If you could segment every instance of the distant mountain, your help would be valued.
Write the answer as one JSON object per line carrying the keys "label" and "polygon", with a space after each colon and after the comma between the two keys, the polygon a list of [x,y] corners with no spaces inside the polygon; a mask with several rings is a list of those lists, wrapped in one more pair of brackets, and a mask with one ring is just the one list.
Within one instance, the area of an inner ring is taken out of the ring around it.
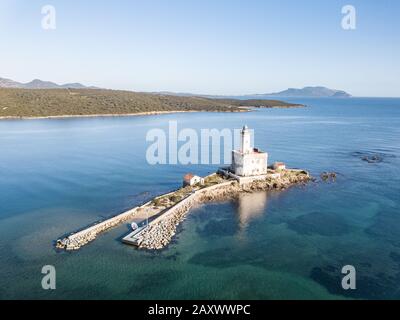
{"label": "distant mountain", "polygon": [[21,88],[32,89],[50,89],[59,88],[59,85],[55,83],[48,81],[43,81],[38,79],[34,79],[34,80],[30,82],[25,84],[20,84],[22,85]]}
{"label": "distant mountain", "polygon": [[93,88],[97,88],[95,87],[87,87],[83,85],[80,83],[67,83],[69,84],[64,84],[60,86],[64,88],[78,89]]}
{"label": "distant mountain", "polygon": [[57,89],[61,88],[80,89],[98,89],[95,87],[91,87],[93,86],[88,87],[82,84],[78,83],[72,83],[64,84],[60,85],[56,83],[48,81],[43,81],[39,79],[35,79],[30,82],[26,83],[22,83],[11,80],[10,79],[0,78],[0,88],[10,88],[33,89]]}
{"label": "distant mountain", "polygon": [[305,87],[301,89],[292,88],[276,93],[264,94],[268,96],[285,97],[342,97],[346,98],[347,97],[351,97],[351,95],[345,91],[339,90],[330,89],[325,87],[319,86],[314,87]]}
{"label": "distant mountain", "polygon": [[199,97],[217,99],[257,99],[269,99],[269,97],[284,97],[288,98],[292,97],[296,98],[313,97],[334,97],[347,98],[352,96],[348,93],[341,90],[335,90],[320,86],[310,87],[311,86],[300,89],[290,88],[286,90],[280,92],[274,93],[256,94],[244,95],[234,95],[230,96],[218,95],[194,94],[190,93],[180,93],[164,91],[160,92],[151,92],[154,94],[171,95],[175,96],[190,97],[198,96]]}
{"label": "distant mountain", "polygon": [[[335,90],[320,86],[313,87],[309,86],[301,89],[292,88],[276,93],[258,94],[238,96],[209,95],[201,94],[166,92],[167,91],[159,92],[151,92],[152,94],[172,96],[191,97],[197,97],[217,99],[224,99],[228,98],[233,99],[256,99],[272,97],[339,97],[344,98],[351,97],[350,93],[340,90]],[[39,79],[35,79],[27,83],[22,83],[11,80],[10,79],[0,78],[0,88],[10,88],[33,89],[58,89],[62,88],[79,89],[101,89],[93,86],[86,86],[80,83],[69,83],[60,85],[56,83],[48,81],[44,81]]]}
{"label": "distant mountain", "polygon": [[9,88],[20,88],[22,84],[9,79],[1,78],[0,79],[0,87]]}

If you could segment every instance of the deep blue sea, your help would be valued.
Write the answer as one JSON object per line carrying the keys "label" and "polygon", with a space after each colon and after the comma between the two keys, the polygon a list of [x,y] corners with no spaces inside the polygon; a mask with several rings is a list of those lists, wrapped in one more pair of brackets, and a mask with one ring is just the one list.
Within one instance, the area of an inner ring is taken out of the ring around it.
{"label": "deep blue sea", "polygon": [[[352,98],[348,99],[294,99],[290,101],[306,103],[308,108],[285,109],[264,109],[246,113],[194,113],[131,117],[0,121],[0,299],[365,299],[400,299],[400,99]],[[234,201],[207,204],[191,211],[171,245],[161,252],[140,251],[121,243],[120,239],[130,230],[127,224],[110,231],[79,251],[71,253],[54,251],[54,240],[66,234],[135,206],[157,195],[179,187],[184,173],[191,172],[204,175],[215,170],[218,165],[149,165],[146,160],[146,133],[153,128],[167,129],[170,120],[176,120],[179,128],[231,128],[240,128],[245,124],[255,130],[255,145],[269,152],[270,161],[285,161],[288,166],[309,170],[316,178],[323,171],[338,172],[338,181],[326,183],[319,181],[282,192],[247,194]],[[53,265],[57,272],[57,290],[43,291],[41,269],[45,265]],[[345,291],[341,286],[341,268],[352,264],[356,270],[357,289]],[[364,159],[374,157],[377,161],[370,163]]]}

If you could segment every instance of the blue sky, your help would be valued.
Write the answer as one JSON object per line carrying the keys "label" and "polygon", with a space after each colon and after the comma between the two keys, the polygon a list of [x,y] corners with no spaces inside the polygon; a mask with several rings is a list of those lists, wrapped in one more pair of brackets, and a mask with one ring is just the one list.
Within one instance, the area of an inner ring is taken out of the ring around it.
{"label": "blue sky", "polygon": [[[357,96],[400,96],[400,0],[274,0],[141,0],[120,1],[14,0],[0,0],[0,76],[24,82],[37,78],[54,81],[60,83],[77,82],[109,88],[139,91],[168,91],[219,94],[245,94],[275,92],[291,87],[301,87],[309,85],[320,85],[345,90]],[[42,30],[41,25],[41,7],[50,3],[57,9],[57,30]],[[352,4],[357,9],[357,30],[343,30],[341,26],[342,6]]]}

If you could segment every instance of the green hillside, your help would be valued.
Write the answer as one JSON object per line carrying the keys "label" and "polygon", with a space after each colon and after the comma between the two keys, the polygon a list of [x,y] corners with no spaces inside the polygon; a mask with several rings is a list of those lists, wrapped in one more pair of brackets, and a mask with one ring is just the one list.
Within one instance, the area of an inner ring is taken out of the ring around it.
{"label": "green hillside", "polygon": [[242,111],[241,106],[270,107],[291,107],[296,106],[281,101],[271,100],[245,100],[223,99],[211,99],[200,97],[186,97],[122,91],[94,89],[40,89],[42,90],[1,88],[0,91],[0,117],[39,117],[73,115],[90,115],[113,114],[118,115],[151,112],[184,111],[209,111],[232,112]]}

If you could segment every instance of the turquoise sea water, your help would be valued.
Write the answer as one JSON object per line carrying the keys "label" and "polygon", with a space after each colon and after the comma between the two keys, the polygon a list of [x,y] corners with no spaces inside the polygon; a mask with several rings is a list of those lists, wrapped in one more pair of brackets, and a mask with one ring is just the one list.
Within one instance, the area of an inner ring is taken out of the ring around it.
{"label": "turquoise sea water", "polygon": [[[226,299],[400,299],[400,99],[354,99],[295,99],[307,104],[309,108],[261,110],[243,114],[195,113],[143,117],[0,121],[0,299],[7,299]],[[291,167],[305,168],[317,176],[324,171],[339,172],[337,183],[313,183],[305,187],[296,187],[281,193],[260,193],[243,195],[236,201],[204,205],[192,211],[179,229],[178,235],[167,249],[156,253],[140,251],[120,243],[120,238],[130,230],[127,224],[112,230],[78,252],[58,253],[54,250],[53,241],[65,234],[139,204],[157,195],[180,186],[182,175],[189,171],[204,175],[218,168],[211,165],[187,166],[179,165],[149,166],[145,160],[147,130],[154,128],[167,128],[169,120],[177,120],[179,128],[240,128],[244,123],[255,130],[255,144],[270,153],[270,161],[283,160]],[[341,267],[352,264],[357,270],[357,291],[341,290]],[[57,272],[57,289],[52,292],[41,289],[42,265],[55,265]],[[362,157],[378,154],[381,161],[369,163]]]}

